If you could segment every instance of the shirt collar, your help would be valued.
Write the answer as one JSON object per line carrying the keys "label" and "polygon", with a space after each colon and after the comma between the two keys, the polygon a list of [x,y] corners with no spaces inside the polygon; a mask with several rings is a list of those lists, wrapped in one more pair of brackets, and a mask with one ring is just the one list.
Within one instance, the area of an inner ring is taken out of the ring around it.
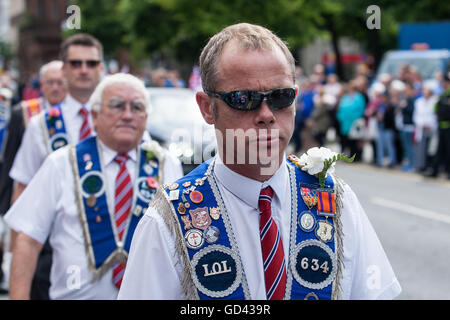
{"label": "shirt collar", "polygon": [[[106,166],[109,165],[114,159],[117,156],[118,152],[108,147],[99,139],[97,139],[99,146],[99,151],[100,153],[101,151],[105,167]],[[137,154],[136,149],[131,149],[127,154],[132,161],[136,162],[137,157]]]}
{"label": "shirt collar", "polygon": [[263,182],[257,181],[241,175],[233,171],[225,165],[219,155],[217,155],[214,164],[214,173],[218,181],[230,192],[253,208],[258,209],[258,202],[261,189],[262,189],[270,185],[274,191],[274,195],[281,199],[281,195],[284,194],[286,180],[288,177],[288,172],[285,157],[283,157],[283,161],[280,167],[271,178]]}
{"label": "shirt collar", "polygon": [[87,103],[83,104],[82,104],[74,98],[68,93],[64,101],[63,106],[65,106],[67,105],[71,107],[67,108],[66,108],[65,112],[70,112],[76,115],[76,113],[77,115],[83,106],[89,111],[91,110],[91,106],[90,99]]}

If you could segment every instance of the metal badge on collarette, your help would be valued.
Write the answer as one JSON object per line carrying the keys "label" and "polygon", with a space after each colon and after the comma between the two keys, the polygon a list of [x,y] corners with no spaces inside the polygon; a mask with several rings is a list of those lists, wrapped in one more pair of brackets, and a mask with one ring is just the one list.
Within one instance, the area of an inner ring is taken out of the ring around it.
{"label": "metal badge on collarette", "polygon": [[309,209],[310,209],[317,204],[317,192],[314,190],[300,185],[300,192],[303,200]]}
{"label": "metal badge on collarette", "polygon": [[199,249],[199,248],[203,246],[204,242],[203,232],[197,229],[190,229],[190,230],[186,232],[185,237],[187,247],[193,250]]}
{"label": "metal badge on collarette", "polygon": [[210,215],[212,219],[217,220],[220,218],[220,209],[217,207],[213,207],[209,209],[210,211]]}
{"label": "metal badge on collarette", "polygon": [[203,200],[203,195],[200,191],[196,190],[195,190],[190,193],[189,197],[192,202],[197,204],[202,202]]}
{"label": "metal badge on collarette", "polygon": [[210,226],[206,228],[203,233],[205,239],[208,244],[213,244],[217,242],[220,236],[220,232],[218,228],[214,226]]}
{"label": "metal badge on collarette", "polygon": [[192,228],[192,221],[191,223],[190,219],[188,215],[184,216],[181,216],[182,220],[184,224],[184,230],[188,230]]}
{"label": "metal badge on collarette", "polygon": [[184,203],[179,203],[177,210],[179,214],[184,215],[186,212],[186,207],[182,204]]}
{"label": "metal badge on collarette", "polygon": [[316,225],[316,219],[311,211],[304,211],[299,215],[298,220],[298,222],[301,229],[305,232],[309,232],[313,231]]}
{"label": "metal badge on collarette", "polygon": [[210,225],[212,221],[209,214],[209,208],[207,207],[202,207],[193,210],[189,210],[192,220],[192,225],[196,228],[204,230]]}
{"label": "metal badge on collarette", "polygon": [[322,241],[326,243],[332,241],[333,237],[333,231],[334,227],[329,223],[325,220],[322,220],[318,221],[317,226],[315,232],[317,238]]}

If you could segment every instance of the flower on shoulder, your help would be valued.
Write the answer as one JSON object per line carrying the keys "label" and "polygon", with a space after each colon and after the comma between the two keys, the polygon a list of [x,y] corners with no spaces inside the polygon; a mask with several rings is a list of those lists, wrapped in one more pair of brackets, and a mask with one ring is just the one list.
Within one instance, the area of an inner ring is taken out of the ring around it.
{"label": "flower on shoulder", "polygon": [[308,174],[316,176],[319,180],[320,187],[324,187],[327,173],[333,173],[335,169],[335,165],[336,161],[341,160],[348,162],[353,162],[355,155],[350,158],[346,157],[345,155],[334,152],[327,148],[323,147],[315,147],[311,148],[299,158],[299,164],[302,170],[307,172]]}
{"label": "flower on shoulder", "polygon": [[145,142],[141,144],[141,149],[145,152],[146,156],[146,160],[148,161],[153,159],[154,160],[158,159],[159,160],[162,154],[162,148],[159,144],[159,143],[153,140],[149,141],[145,141]]}

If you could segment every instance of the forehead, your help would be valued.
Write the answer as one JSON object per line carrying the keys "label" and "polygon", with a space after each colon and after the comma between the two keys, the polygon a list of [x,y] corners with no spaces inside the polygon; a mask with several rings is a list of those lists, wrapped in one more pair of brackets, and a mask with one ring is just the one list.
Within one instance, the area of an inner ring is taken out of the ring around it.
{"label": "forehead", "polygon": [[98,60],[100,59],[99,54],[99,52],[97,48],[93,46],[74,45],[70,45],[67,51],[67,60],[76,60],[74,59],[83,60]]}
{"label": "forehead", "polygon": [[53,67],[51,67],[45,71],[42,77],[44,80],[47,79],[63,78],[63,73],[61,68]]}
{"label": "forehead", "polygon": [[230,41],[224,48],[217,67],[218,75],[218,89],[228,91],[242,89],[259,90],[263,91],[279,87],[288,87],[294,85],[292,75],[292,71],[281,49],[276,46],[270,49],[249,49],[243,48],[233,41]]}
{"label": "forehead", "polygon": [[126,83],[113,83],[104,88],[102,98],[103,102],[113,98],[121,98],[125,100],[133,100],[140,99],[145,100],[144,94],[138,89]]}

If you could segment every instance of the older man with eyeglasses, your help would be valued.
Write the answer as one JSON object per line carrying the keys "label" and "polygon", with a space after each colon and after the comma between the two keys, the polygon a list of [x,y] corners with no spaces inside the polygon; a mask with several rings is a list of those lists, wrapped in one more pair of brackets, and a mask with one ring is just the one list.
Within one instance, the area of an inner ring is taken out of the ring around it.
{"label": "older man with eyeglasses", "polygon": [[99,84],[92,96],[92,123],[98,135],[86,139],[75,145],[69,145],[56,151],[49,156],[25,190],[7,213],[5,220],[11,228],[18,232],[11,266],[10,295],[11,299],[27,299],[38,253],[48,236],[53,252],[50,293],[50,299],[116,299],[120,287],[134,230],[160,184],[178,179],[183,175],[180,161],[153,141],[143,140],[146,124],[149,101],[148,93],[141,80],[129,74],[116,74],[107,77]]}
{"label": "older man with eyeglasses", "polygon": [[[206,122],[215,126],[219,152],[213,159],[202,164],[182,179],[164,186],[158,192],[135,232],[125,276],[118,299],[260,299],[264,300],[299,299],[391,299],[400,293],[400,287],[377,237],[357,199],[350,187],[330,173],[323,182],[302,170],[302,161],[313,156],[285,156],[285,150],[294,129],[295,103],[298,87],[295,82],[295,66],[293,57],[284,42],[269,30],[260,26],[243,23],[227,27],[210,39],[200,55],[200,67],[204,92],[197,93],[197,103]],[[370,276],[375,272],[377,277],[375,286]]]}

